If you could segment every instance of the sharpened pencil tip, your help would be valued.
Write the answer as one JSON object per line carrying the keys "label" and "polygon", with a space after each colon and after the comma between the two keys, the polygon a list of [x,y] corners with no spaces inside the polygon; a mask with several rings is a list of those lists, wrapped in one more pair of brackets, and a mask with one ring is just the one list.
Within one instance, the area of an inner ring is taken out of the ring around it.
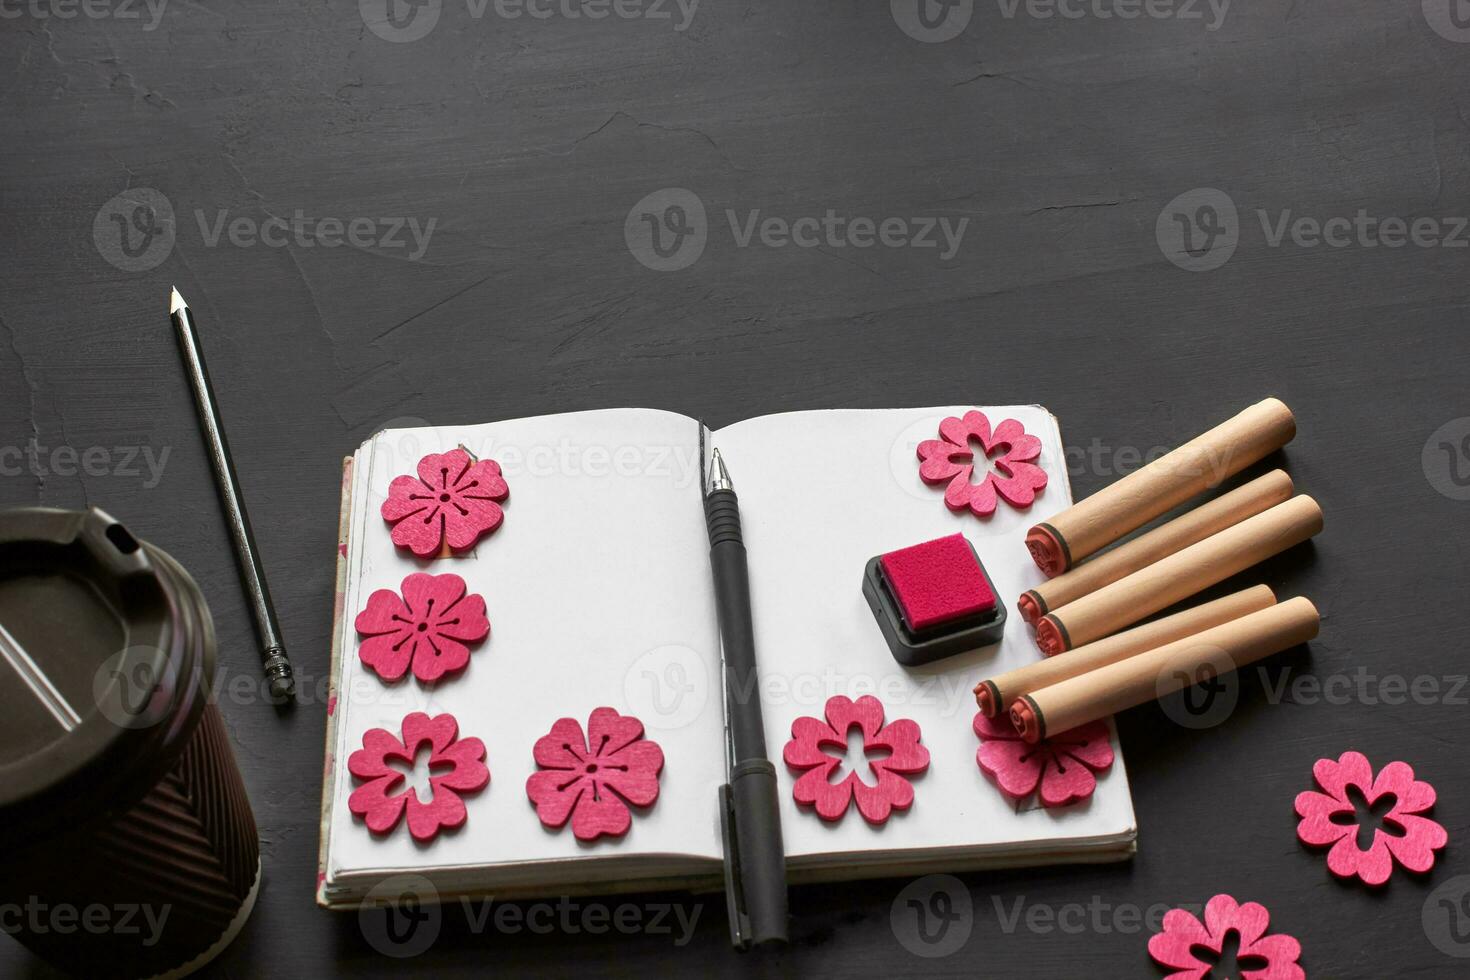
{"label": "sharpened pencil tip", "polygon": [[175,286],[171,288],[170,307],[169,311],[171,315],[181,309],[187,307],[187,304]]}

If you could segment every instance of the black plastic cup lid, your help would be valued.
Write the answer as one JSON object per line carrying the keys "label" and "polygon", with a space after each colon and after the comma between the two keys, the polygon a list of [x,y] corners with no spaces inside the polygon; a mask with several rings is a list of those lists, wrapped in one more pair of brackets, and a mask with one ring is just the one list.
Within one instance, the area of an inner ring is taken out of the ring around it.
{"label": "black plastic cup lid", "polygon": [[86,512],[32,508],[0,512],[0,820],[6,827],[0,851],[126,809],[150,789],[171,766],[196,725],[209,695],[207,680],[213,669],[213,635],[207,611],[187,575],[166,554],[138,541],[122,524],[96,508]]}

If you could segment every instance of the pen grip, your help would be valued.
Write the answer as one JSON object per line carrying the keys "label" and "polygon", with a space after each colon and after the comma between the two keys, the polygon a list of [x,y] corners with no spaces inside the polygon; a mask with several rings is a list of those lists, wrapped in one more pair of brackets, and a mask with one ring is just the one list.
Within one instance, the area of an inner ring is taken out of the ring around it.
{"label": "pen grip", "polygon": [[756,944],[773,941],[786,941],[788,912],[784,850],[781,832],[775,768],[768,760],[760,759],[738,764],[731,775],[731,793],[737,814],[736,831],[740,859],[741,881],[749,927],[749,943]]}
{"label": "pen grip", "polygon": [[712,551],[718,546],[727,543],[737,544],[743,549],[743,534],[738,502],[738,498],[733,490],[716,490],[705,496],[705,512],[710,543]]}

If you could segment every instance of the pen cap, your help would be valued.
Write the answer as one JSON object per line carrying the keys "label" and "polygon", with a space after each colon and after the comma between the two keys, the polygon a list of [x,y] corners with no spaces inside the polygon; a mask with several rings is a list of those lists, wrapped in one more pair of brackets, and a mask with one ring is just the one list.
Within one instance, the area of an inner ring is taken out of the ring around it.
{"label": "pen cap", "polygon": [[[168,554],[138,539],[105,512],[33,508],[0,512],[0,829],[0,903],[23,909],[15,937],[45,959],[73,973],[98,976],[147,976],[173,971],[223,947],[248,914],[258,879],[258,841],[253,816],[211,691],[216,641],[208,607],[192,578]],[[157,928],[137,927],[152,910]]]}

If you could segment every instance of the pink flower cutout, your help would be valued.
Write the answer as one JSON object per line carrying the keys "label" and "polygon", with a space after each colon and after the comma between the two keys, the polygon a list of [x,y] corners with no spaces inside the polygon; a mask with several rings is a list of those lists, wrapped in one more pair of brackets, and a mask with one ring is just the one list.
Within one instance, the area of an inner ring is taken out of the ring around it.
{"label": "pink flower cutout", "polygon": [[[1164,980],[1199,980],[1212,975],[1211,968],[1217,962],[1232,931],[1237,937],[1236,964],[1244,980],[1304,980],[1305,974],[1298,961],[1301,952],[1300,943],[1293,937],[1283,934],[1267,934],[1270,913],[1261,905],[1253,902],[1238,904],[1231,896],[1222,894],[1209,899],[1203,922],[1184,909],[1172,909],[1163,917],[1163,931],[1151,937],[1148,944],[1149,953],[1160,966],[1174,970]],[[1201,961],[1200,953],[1206,954],[1210,962]]]}
{"label": "pink flower cutout", "polygon": [[529,777],[525,788],[544,826],[562,828],[570,817],[575,838],[589,843],[602,835],[621,836],[632,826],[629,806],[650,807],[659,794],[659,776],[665,760],[660,746],[644,737],[644,727],[637,718],[621,715],[611,707],[599,707],[590,714],[586,737],[578,720],[561,717],[535,744],[533,753],[540,770]]}
{"label": "pink flower cutout", "polygon": [[[794,770],[808,770],[796,780],[792,795],[799,804],[812,805],[823,820],[833,821],[843,817],[855,797],[862,817],[873,823],[885,823],[893,809],[908,809],[915,799],[912,784],[901,775],[922,773],[929,765],[929,751],[920,744],[920,728],[913,720],[899,719],[884,726],[884,706],[875,696],[862,696],[855,702],[840,694],[827,700],[824,710],[826,721],[811,717],[799,717],[792,724],[792,738],[784,748],[785,763]],[[891,753],[885,758],[869,758],[869,765],[877,779],[876,785],[867,783],[853,770],[835,785],[830,779],[845,755],[848,731],[855,726],[862,730],[864,750],[885,749]],[[828,754],[828,748],[837,749],[837,755]]]}
{"label": "pink flower cutout", "polygon": [[1096,721],[1033,743],[1026,742],[1006,715],[991,719],[977,712],[972,725],[981,742],[976,758],[980,769],[993,779],[1004,794],[1017,801],[1027,798],[1040,787],[1040,801],[1044,807],[1058,807],[1090,798],[1096,787],[1095,772],[1107,771],[1115,759],[1107,723]]}
{"label": "pink flower cutout", "polygon": [[[1431,784],[1416,780],[1411,766],[1395,760],[1374,775],[1368,759],[1360,753],[1348,750],[1336,760],[1319,759],[1312,768],[1317,783],[1325,792],[1306,791],[1297,796],[1294,809],[1301,818],[1297,830],[1300,841],[1313,846],[1332,846],[1326,858],[1329,871],[1342,878],[1357,877],[1369,885],[1379,885],[1389,880],[1395,860],[1410,871],[1427,872],[1436,861],[1435,851],[1446,846],[1448,834],[1440,823],[1419,814],[1433,806],[1437,796]],[[1382,821],[1403,831],[1401,836],[1390,833],[1381,827],[1375,828],[1372,845],[1363,851],[1357,845],[1358,824],[1355,804],[1348,794],[1349,788],[1355,789],[1369,806],[1390,795],[1394,802]]]}
{"label": "pink flower cutout", "polygon": [[467,549],[480,537],[493,531],[502,523],[504,513],[498,502],[508,497],[509,489],[495,460],[474,460],[466,450],[458,448],[447,453],[426,455],[418,463],[416,476],[397,476],[390,485],[388,498],[381,507],[381,516],[393,526],[391,537],[395,545],[411,549],[416,556],[426,558],[438,555],[446,541],[453,550]]}
{"label": "pink flower cutout", "polygon": [[[938,426],[941,439],[921,441],[917,451],[921,478],[930,485],[948,482],[944,500],[952,510],[969,509],[978,516],[988,516],[996,510],[997,494],[1014,507],[1025,508],[1031,505],[1037,493],[1047,486],[1048,476],[1035,462],[1041,452],[1041,442],[1037,437],[1026,433],[1021,423],[1013,419],[1005,419],[992,432],[988,418],[981,411],[971,410],[961,418],[948,417]],[[1004,454],[996,458],[982,481],[971,483],[976,461],[972,438],[983,448],[982,465],[998,447],[1005,447]]]}
{"label": "pink flower cutout", "polygon": [[[458,727],[455,716],[445,713],[432,718],[420,711],[408,715],[402,722],[402,740],[385,729],[371,729],[363,736],[363,748],[350,754],[347,767],[354,778],[367,781],[352,792],[348,802],[350,812],[363,817],[372,832],[385,835],[396,826],[406,811],[409,830],[414,839],[428,843],[443,829],[463,826],[468,814],[460,794],[482,790],[490,781],[483,742],[476,738],[457,739]],[[420,801],[417,789],[404,789],[405,773],[389,764],[394,762],[410,768],[425,745],[431,749],[428,761],[431,799]]]}
{"label": "pink flower cutout", "polygon": [[421,682],[434,682],[448,672],[457,671],[467,665],[470,653],[465,644],[484,640],[490,629],[482,596],[467,593],[466,582],[456,574],[412,573],[401,582],[402,595],[387,589],[375,590],[354,622],[357,632],[365,638],[358,649],[362,662],[386,681],[398,681],[412,664],[414,674]]}

